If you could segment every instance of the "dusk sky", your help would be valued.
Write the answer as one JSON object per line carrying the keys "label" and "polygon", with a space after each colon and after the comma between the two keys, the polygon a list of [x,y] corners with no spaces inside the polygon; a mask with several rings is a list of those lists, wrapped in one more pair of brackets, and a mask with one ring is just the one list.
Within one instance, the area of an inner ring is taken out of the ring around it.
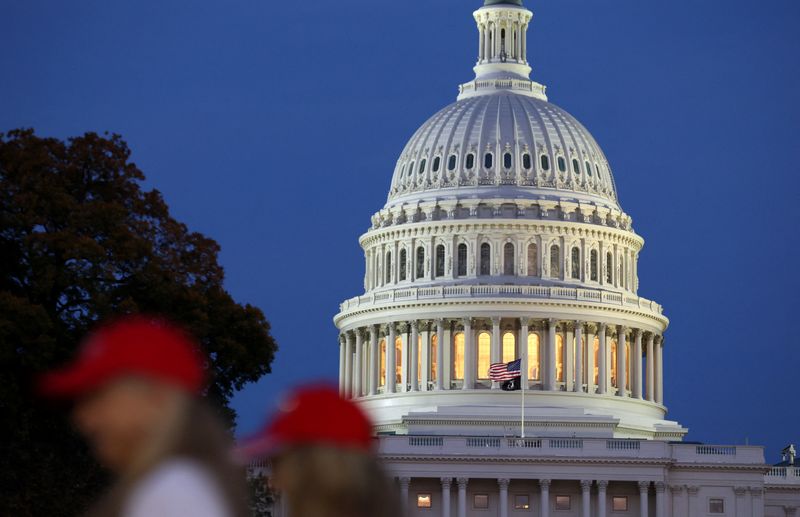
{"label": "dusk sky", "polygon": [[[357,240],[385,201],[396,159],[413,132],[431,115],[456,99],[456,86],[473,78],[478,36],[471,14],[481,0],[306,0],[302,2],[179,0],[0,0],[0,131],[31,126],[39,135],[64,138],[90,131],[120,133],[133,149],[133,159],[147,176],[147,186],[162,191],[175,217],[221,243],[227,286],[237,301],[253,303],[266,313],[281,348],[269,375],[234,398],[243,435],[260,426],[284,390],[310,379],[337,377],[339,340],[332,319],[340,302],[363,292],[364,260]],[[621,204],[646,242],[640,261],[640,295],[663,304],[670,320],[665,349],[665,396],[669,417],[691,429],[687,439],[714,443],[767,445],[767,462],[774,462],[783,445],[800,442],[800,331],[798,324],[800,189],[800,5],[797,0],[525,0],[535,16],[529,34],[529,55],[535,80],[547,85],[550,101],[569,111],[592,132],[612,164]]]}

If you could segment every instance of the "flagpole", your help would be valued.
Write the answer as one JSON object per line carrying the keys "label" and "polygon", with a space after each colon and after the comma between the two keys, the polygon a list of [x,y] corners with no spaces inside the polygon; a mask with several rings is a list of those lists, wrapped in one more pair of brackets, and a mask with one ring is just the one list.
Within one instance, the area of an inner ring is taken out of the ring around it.
{"label": "flagpole", "polygon": [[[524,439],[525,437],[525,423],[524,418],[525,410],[524,395],[526,390],[526,386],[522,383],[521,388],[522,395],[521,393],[521,438]],[[522,381],[522,375],[519,380]]]}

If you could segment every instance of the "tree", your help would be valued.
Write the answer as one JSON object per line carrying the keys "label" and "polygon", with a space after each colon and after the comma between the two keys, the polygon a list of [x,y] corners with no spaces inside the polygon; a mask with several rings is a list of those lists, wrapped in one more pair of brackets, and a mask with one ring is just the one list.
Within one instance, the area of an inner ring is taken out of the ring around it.
{"label": "tree", "polygon": [[16,130],[0,136],[0,432],[0,515],[71,515],[81,511],[105,484],[105,474],[96,466],[62,414],[37,400],[32,385],[37,374],[71,359],[83,335],[99,321],[121,314],[139,312],[162,315],[190,330],[209,354],[212,381],[207,394],[233,422],[234,414],[227,404],[235,391],[268,373],[277,347],[264,314],[256,307],[238,304],[223,287],[224,272],[217,260],[219,244],[173,219],[159,191],[142,189],[143,174],[130,159],[130,149],[118,135],[102,136],[92,133],[64,141],[36,136],[32,130]]}

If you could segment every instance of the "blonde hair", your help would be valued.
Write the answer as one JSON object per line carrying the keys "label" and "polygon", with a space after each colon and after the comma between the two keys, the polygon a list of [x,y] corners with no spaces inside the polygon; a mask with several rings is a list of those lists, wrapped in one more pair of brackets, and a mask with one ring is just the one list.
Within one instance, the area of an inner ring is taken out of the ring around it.
{"label": "blonde hair", "polygon": [[294,447],[273,460],[273,482],[282,494],[288,507],[288,514],[292,517],[399,517],[400,505],[397,491],[374,456],[365,452],[325,446]]}

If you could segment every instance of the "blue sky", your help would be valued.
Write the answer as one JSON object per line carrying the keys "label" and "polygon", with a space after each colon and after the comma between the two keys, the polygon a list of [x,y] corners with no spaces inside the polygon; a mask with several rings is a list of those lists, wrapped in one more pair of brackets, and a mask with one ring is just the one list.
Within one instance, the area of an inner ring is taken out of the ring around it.
{"label": "blue sky", "polygon": [[[0,0],[0,130],[33,126],[41,135],[66,137],[92,130],[122,133],[152,187],[162,190],[176,217],[220,242],[229,291],[240,301],[254,303],[266,312],[281,346],[271,375],[240,393],[234,401],[243,434],[256,428],[273,408],[277,394],[306,379],[337,376],[337,333],[331,321],[340,301],[361,293],[364,259],[356,241],[385,200],[395,160],[413,131],[437,110],[455,99],[456,85],[471,78],[478,38],[470,15],[480,0],[336,1],[84,0],[80,2]],[[662,302],[671,321],[665,353],[666,399],[672,417],[691,429],[689,438],[708,442],[765,444],[771,461],[786,442],[799,441],[798,236],[800,101],[800,4],[795,0],[716,0],[659,2],[638,0],[526,0],[536,16],[528,37],[534,79],[547,85],[551,101],[570,111],[592,131],[612,163],[622,205],[646,241],[640,264],[641,295]]]}

